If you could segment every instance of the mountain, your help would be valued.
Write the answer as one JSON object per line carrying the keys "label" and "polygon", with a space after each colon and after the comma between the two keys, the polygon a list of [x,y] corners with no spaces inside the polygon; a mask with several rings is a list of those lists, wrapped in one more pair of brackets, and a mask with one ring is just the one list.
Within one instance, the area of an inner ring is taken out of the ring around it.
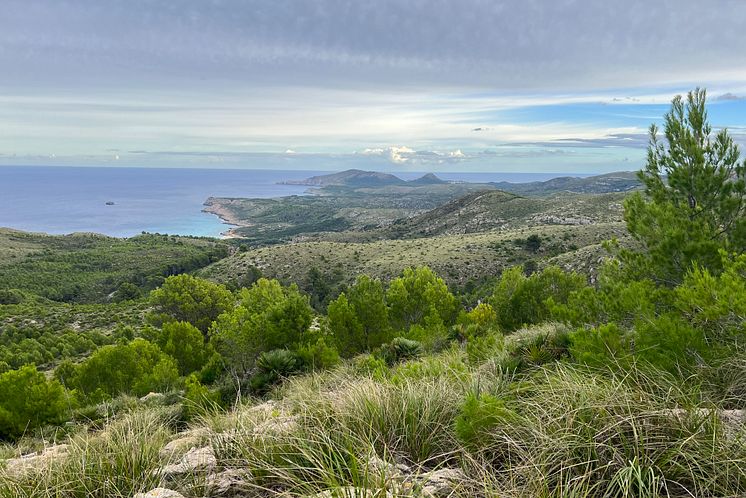
{"label": "mountain", "polygon": [[582,178],[578,177],[564,177],[554,178],[547,181],[540,181],[524,183],[496,182],[492,184],[498,189],[523,195],[545,195],[562,192],[593,193],[627,192],[640,187],[640,183],[635,172],[622,171]]}
{"label": "mountain", "polygon": [[444,184],[449,183],[439,178],[432,173],[428,173],[417,179],[406,182],[410,185],[431,185]]}
{"label": "mountain", "polygon": [[385,173],[351,169],[345,171],[331,174],[315,176],[304,180],[283,182],[284,184],[295,185],[304,185],[317,187],[334,186],[343,186],[357,188],[389,186],[392,185],[405,185],[407,182],[391,174]]}

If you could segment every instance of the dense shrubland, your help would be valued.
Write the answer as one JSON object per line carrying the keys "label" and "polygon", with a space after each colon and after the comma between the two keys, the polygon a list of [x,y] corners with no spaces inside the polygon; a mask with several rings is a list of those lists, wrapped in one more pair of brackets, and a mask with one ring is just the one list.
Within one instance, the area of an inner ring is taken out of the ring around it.
{"label": "dense shrubland", "polygon": [[[648,166],[640,175],[647,189],[627,200],[625,215],[638,250],[609,243],[609,256],[595,281],[551,265],[528,273],[524,267],[509,268],[492,283],[459,295],[428,267],[410,268],[388,283],[363,275],[335,297],[325,294],[323,315],[299,287],[264,278],[234,289],[188,275],[171,276],[149,296],[146,322],[104,340],[75,343],[49,378],[32,365],[0,364],[0,437],[31,445],[29,435],[48,436],[47,426],[73,420],[87,427],[107,426],[97,434],[66,427],[72,445],[68,457],[35,474],[0,477],[0,496],[123,496],[158,485],[153,473],[163,463],[157,452],[172,433],[187,424],[202,428],[202,442],[213,447],[220,468],[250,469],[257,497],[284,492],[296,497],[348,485],[387,491],[403,496],[417,496],[418,488],[392,470],[371,469],[371,453],[414,474],[442,467],[463,469],[454,496],[736,496],[746,492],[745,412],[746,406],[746,257],[744,253],[744,162],[725,131],[712,137],[704,111],[704,93],[696,91],[685,102],[676,99],[666,121],[667,146],[659,142],[653,128]],[[202,495],[204,483],[195,477],[174,485],[189,495]],[[152,391],[166,393],[155,405],[143,396]],[[274,398],[274,404],[255,406],[258,397]]]}
{"label": "dense shrubland", "polygon": [[83,303],[105,302],[112,299],[120,301],[136,298],[158,286],[169,276],[196,270],[228,255],[228,245],[213,240],[152,234],[145,234],[127,239],[119,239],[93,234],[73,234],[62,236],[51,236],[13,231],[0,231],[0,304],[9,304],[9,300],[18,301],[22,291],[60,302]]}

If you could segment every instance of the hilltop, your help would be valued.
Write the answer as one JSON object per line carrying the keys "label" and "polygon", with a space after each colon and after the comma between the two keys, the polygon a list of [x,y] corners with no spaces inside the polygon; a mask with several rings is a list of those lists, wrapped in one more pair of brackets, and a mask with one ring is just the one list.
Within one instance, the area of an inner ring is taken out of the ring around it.
{"label": "hilltop", "polygon": [[302,180],[282,182],[283,184],[294,185],[302,185],[318,187],[333,186],[368,187],[377,187],[389,185],[398,185],[405,184],[405,181],[391,174],[353,169],[340,172],[315,176]]}
{"label": "hilltop", "polygon": [[641,186],[635,172],[623,171],[587,177],[559,177],[544,181],[522,183],[500,182],[492,183],[496,188],[523,195],[545,195],[563,192],[586,193],[597,193],[628,192],[636,189]]}
{"label": "hilltop", "polygon": [[401,238],[424,237],[443,234],[463,234],[487,231],[496,229],[507,230],[543,225],[589,225],[598,223],[621,222],[621,208],[622,194],[568,194],[540,197],[525,197],[499,190],[475,192],[449,202],[434,209],[410,218],[398,220],[382,232],[388,238]]}
{"label": "hilltop", "polygon": [[316,187],[341,186],[359,188],[380,187],[398,185],[430,185],[448,183],[432,173],[428,173],[417,179],[410,181],[406,181],[392,174],[387,173],[354,169],[350,169],[340,172],[315,176],[302,180],[293,180],[282,182],[280,184],[293,185],[302,185]]}

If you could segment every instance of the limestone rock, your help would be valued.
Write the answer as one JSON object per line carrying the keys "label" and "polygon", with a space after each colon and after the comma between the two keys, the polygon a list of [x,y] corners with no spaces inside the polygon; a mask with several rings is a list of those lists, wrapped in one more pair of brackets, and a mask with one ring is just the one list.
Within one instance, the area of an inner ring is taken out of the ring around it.
{"label": "limestone rock", "polygon": [[172,440],[163,447],[160,452],[161,457],[166,458],[181,453],[185,452],[192,448],[198,447],[209,437],[209,430],[205,429],[196,429],[178,434],[176,438]]}
{"label": "limestone rock", "polygon": [[209,473],[213,470],[217,463],[212,447],[208,446],[201,448],[193,448],[184,455],[178,463],[169,465],[161,469],[160,473],[166,478],[179,475],[201,473]]}
{"label": "limestone rock", "polygon": [[280,415],[278,416],[269,418],[255,427],[253,431],[254,436],[260,437],[267,436],[284,436],[289,434],[298,428],[298,417],[289,415]]}
{"label": "limestone rock", "polygon": [[140,398],[140,401],[145,403],[152,402],[158,402],[164,399],[165,395],[161,393],[151,392]]}
{"label": "limestone rock", "polygon": [[450,468],[444,468],[423,474],[418,479],[421,486],[423,496],[430,497],[438,497],[450,495],[466,481],[466,477],[462,470]]}
{"label": "limestone rock", "polygon": [[10,475],[20,475],[26,472],[34,470],[40,470],[49,465],[54,460],[66,457],[70,446],[66,444],[59,444],[46,448],[41,452],[20,456],[22,457],[7,460],[5,466],[5,471]]}
{"label": "limestone rock", "polygon": [[411,472],[410,468],[408,466],[401,464],[397,464],[386,461],[374,454],[368,459],[367,468],[368,473],[378,474],[388,479],[403,477]]}
{"label": "limestone rock", "polygon": [[234,497],[241,496],[250,490],[253,477],[248,470],[236,469],[229,469],[209,476],[206,482],[206,487],[208,488],[210,496],[219,497]]}
{"label": "limestone rock", "polygon": [[134,496],[134,498],[184,498],[183,495],[175,491],[165,488],[156,488],[146,493],[139,493]]}

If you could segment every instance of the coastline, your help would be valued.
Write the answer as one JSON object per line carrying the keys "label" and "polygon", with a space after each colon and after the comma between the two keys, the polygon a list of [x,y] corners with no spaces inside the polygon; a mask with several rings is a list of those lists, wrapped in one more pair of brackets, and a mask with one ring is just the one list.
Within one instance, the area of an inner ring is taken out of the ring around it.
{"label": "coastline", "polygon": [[224,206],[218,198],[210,197],[203,203],[202,212],[208,213],[217,216],[223,224],[230,225],[234,227],[220,233],[222,239],[232,239],[243,238],[236,232],[236,228],[243,226],[231,211]]}

